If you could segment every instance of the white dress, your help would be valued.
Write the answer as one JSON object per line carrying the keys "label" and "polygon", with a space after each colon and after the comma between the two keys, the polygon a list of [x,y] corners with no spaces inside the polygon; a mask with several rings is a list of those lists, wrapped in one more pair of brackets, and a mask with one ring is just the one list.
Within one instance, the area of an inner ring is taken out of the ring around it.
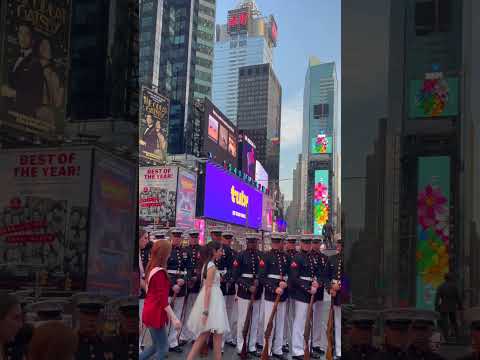
{"label": "white dress", "polygon": [[[224,298],[220,286],[220,275],[217,269],[211,289],[210,302],[208,311],[209,313],[205,327],[202,322],[202,314],[204,310],[205,292],[205,282],[203,282],[202,287],[192,308],[187,324],[188,329],[197,337],[202,333],[208,331],[220,334],[230,331],[229,322]],[[208,262],[207,269],[215,266],[214,262]]]}

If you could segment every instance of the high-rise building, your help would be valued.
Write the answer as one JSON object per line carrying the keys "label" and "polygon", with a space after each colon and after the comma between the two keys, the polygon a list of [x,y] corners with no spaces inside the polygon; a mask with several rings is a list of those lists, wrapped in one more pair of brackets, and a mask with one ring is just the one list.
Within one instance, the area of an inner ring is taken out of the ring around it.
{"label": "high-rise building", "polygon": [[339,161],[337,139],[337,133],[339,128],[337,110],[337,83],[335,62],[322,62],[316,58],[310,57],[305,80],[303,112],[302,152],[303,158],[306,162],[306,169],[303,181],[306,185],[305,198],[305,219],[304,230],[320,235],[323,227],[327,220],[331,222],[336,230],[338,230],[337,218],[338,206],[338,184],[337,177],[339,173]]}
{"label": "high-rise building", "polygon": [[238,113],[237,126],[239,130],[243,130],[247,135],[255,143],[257,151],[256,156],[257,160],[263,163],[269,177],[269,186],[272,191],[278,191],[280,147],[281,113],[281,105],[282,89],[271,65],[265,64],[242,67],[239,70]]}
{"label": "high-rise building", "polygon": [[263,17],[253,0],[243,0],[236,8],[229,11],[227,24],[217,25],[213,72],[213,92],[212,99],[216,106],[236,125],[237,119],[238,89],[238,71],[240,67],[268,63],[273,65],[273,49],[276,45],[277,37],[277,26],[273,16]]}

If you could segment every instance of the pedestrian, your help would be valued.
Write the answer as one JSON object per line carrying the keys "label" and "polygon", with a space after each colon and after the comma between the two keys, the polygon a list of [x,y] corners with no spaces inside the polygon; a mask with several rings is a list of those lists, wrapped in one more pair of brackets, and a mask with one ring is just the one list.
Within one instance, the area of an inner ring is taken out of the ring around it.
{"label": "pedestrian", "polygon": [[78,344],[78,338],[76,333],[61,321],[50,320],[41,324],[34,329],[32,338],[30,342],[26,360],[71,360],[77,350]]}
{"label": "pedestrian", "polygon": [[359,309],[353,311],[349,323],[351,329],[349,333],[350,347],[343,355],[342,359],[345,360],[370,359],[377,354],[378,349],[373,346],[373,331],[377,316],[375,312],[373,311]]}
{"label": "pedestrian", "polygon": [[10,294],[1,294],[0,297],[0,360],[4,360],[7,359],[7,345],[15,339],[15,337],[22,327],[22,310],[18,298]]}
{"label": "pedestrian", "polygon": [[208,244],[206,249],[207,255],[201,272],[202,280],[202,286],[191,312],[187,325],[191,332],[195,334],[196,339],[190,352],[186,360],[191,360],[195,359],[208,339],[209,335],[213,333],[213,338],[214,356],[215,360],[220,360],[222,356],[222,340],[223,334],[229,330],[229,324],[225,301],[220,286],[220,275],[215,265],[214,261],[219,259],[223,253],[222,243],[213,241]]}
{"label": "pedestrian", "polygon": [[[139,306],[139,315],[140,319],[143,310],[143,306],[146,293],[145,288],[145,271],[147,266],[150,259],[151,251],[153,244],[150,240],[148,232],[142,228],[139,235],[139,263],[140,283]],[[139,321],[139,348],[143,350],[143,341],[146,329],[143,325],[143,322]]]}
{"label": "pedestrian", "polygon": [[333,228],[328,219],[327,219],[322,229],[322,235],[327,244],[328,249],[333,248],[333,239],[334,233]]}
{"label": "pedestrian", "polygon": [[440,320],[442,332],[445,341],[448,342],[450,330],[453,330],[454,337],[457,341],[459,333],[457,319],[457,311],[463,310],[463,305],[459,290],[455,282],[454,276],[451,272],[444,275],[445,282],[441,284],[437,290],[435,298],[435,308],[440,314]]}
{"label": "pedestrian", "polygon": [[443,357],[433,351],[432,346],[432,342],[433,330],[438,317],[437,313],[433,311],[420,309],[414,309],[412,323],[410,329],[410,345],[408,349],[408,355],[410,360],[443,360]]}
{"label": "pedestrian", "polygon": [[[139,357],[140,360],[146,360],[156,353],[156,360],[165,360],[168,349],[168,337],[167,333],[169,320],[174,328],[180,330],[181,324],[169,303],[169,293],[171,285],[166,269],[167,261],[170,256],[172,250],[172,246],[169,241],[164,240],[158,241],[153,245],[151,259],[146,270],[146,296],[142,316],[143,323],[148,327],[153,341],[153,345],[142,352]],[[179,285],[175,284],[175,291],[179,291]]]}
{"label": "pedestrian", "polygon": [[480,359],[480,307],[475,307],[469,309],[466,314],[466,319],[468,319],[471,335],[472,353],[467,356],[463,357],[457,360],[476,360]]}

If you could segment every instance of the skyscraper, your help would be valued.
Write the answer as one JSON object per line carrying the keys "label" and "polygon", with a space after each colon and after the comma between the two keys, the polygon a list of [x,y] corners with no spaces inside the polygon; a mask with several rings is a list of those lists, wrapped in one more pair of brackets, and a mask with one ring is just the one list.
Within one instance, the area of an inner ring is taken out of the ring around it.
{"label": "skyscraper", "polygon": [[265,64],[242,67],[239,70],[238,109],[238,118],[237,125],[239,130],[244,130],[248,137],[253,140],[257,148],[256,158],[264,165],[269,177],[269,187],[274,191],[278,191],[280,143],[281,115],[281,105],[282,89],[271,65]]}
{"label": "skyscraper", "polygon": [[229,119],[236,125],[237,119],[238,89],[238,71],[240,67],[268,63],[273,64],[273,49],[276,45],[277,35],[277,26],[272,15],[263,18],[254,1],[246,0],[240,3],[238,7],[229,11],[227,24],[217,25],[213,72],[213,101]]}

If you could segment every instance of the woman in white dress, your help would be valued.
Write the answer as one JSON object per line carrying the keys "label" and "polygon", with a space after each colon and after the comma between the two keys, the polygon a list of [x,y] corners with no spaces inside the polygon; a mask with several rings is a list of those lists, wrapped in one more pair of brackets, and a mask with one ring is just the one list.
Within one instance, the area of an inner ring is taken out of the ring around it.
{"label": "woman in white dress", "polygon": [[206,247],[206,257],[202,270],[202,287],[195,302],[188,320],[187,325],[191,332],[195,334],[196,338],[195,342],[186,360],[194,360],[198,355],[202,347],[208,339],[211,332],[213,335],[214,359],[221,360],[222,335],[230,329],[224,298],[220,286],[220,275],[215,265],[214,261],[220,259],[223,253],[222,245],[216,241],[212,241]]}

